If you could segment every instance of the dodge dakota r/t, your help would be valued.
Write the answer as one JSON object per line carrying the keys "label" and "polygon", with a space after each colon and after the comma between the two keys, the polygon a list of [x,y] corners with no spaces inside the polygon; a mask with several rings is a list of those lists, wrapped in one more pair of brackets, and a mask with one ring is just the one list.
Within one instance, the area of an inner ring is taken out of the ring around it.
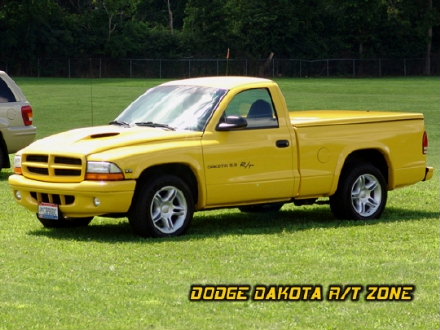
{"label": "dodge dakota r/t", "polygon": [[430,179],[435,169],[427,165],[428,138],[425,130],[423,113],[356,111],[288,111],[284,97],[277,83],[267,79],[244,77],[207,77],[168,82],[148,90],[131,104],[113,122],[103,126],[76,129],[44,138],[19,151],[14,160],[14,174],[8,178],[17,202],[35,213],[45,227],[86,226],[94,216],[127,217],[135,233],[142,236],[164,237],[182,234],[187,230],[195,211],[227,207],[237,207],[244,212],[276,211],[285,203],[310,204],[322,197],[329,202],[331,210],[337,218],[367,220],[380,217],[387,201],[387,191]]}

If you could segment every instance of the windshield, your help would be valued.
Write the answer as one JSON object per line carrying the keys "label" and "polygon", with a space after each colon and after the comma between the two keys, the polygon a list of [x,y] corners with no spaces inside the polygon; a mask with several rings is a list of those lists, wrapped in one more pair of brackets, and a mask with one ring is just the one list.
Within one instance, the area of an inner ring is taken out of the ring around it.
{"label": "windshield", "polygon": [[159,86],[149,90],[126,108],[116,119],[114,123],[129,125],[149,126],[183,130],[203,131],[209,119],[222,97],[226,94],[226,90],[205,87],[191,86]]}

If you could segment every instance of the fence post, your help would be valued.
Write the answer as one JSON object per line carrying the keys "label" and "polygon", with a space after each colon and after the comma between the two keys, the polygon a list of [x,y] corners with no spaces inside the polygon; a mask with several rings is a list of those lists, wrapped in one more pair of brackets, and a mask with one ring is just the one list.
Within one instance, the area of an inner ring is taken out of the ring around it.
{"label": "fence post", "polygon": [[407,74],[406,59],[405,57],[403,61],[404,67],[404,75],[406,78]]}
{"label": "fence post", "polygon": [[382,75],[382,61],[380,57],[379,59],[379,77],[383,76]]}
{"label": "fence post", "polygon": [[191,59],[188,59],[188,78],[192,77],[191,76]]}
{"label": "fence post", "polygon": [[129,62],[129,68],[130,74],[130,78],[132,78],[132,59],[130,59]]}
{"label": "fence post", "polygon": [[40,58],[38,58],[37,61],[37,77],[40,78]]}
{"label": "fence post", "polygon": [[302,78],[302,61],[300,58],[299,62],[300,66],[299,71],[299,77]]}
{"label": "fence post", "polygon": [[71,60],[69,56],[68,61],[68,77],[70,80],[71,76]]}
{"label": "fence post", "polygon": [[329,59],[327,59],[326,62],[326,72],[328,78],[329,76]]}
{"label": "fence post", "polygon": [[162,78],[162,59],[159,59],[159,78]]}
{"label": "fence post", "polygon": [[353,76],[354,78],[356,73],[355,68],[355,61],[357,60],[353,59]]}
{"label": "fence post", "polygon": [[276,77],[275,76],[275,59],[272,59],[272,78]]}

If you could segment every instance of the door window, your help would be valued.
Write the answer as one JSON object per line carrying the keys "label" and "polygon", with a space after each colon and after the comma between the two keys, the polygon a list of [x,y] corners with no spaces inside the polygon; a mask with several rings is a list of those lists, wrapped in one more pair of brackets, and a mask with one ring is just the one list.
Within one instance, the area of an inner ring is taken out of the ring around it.
{"label": "door window", "polygon": [[266,128],[271,128],[278,127],[278,122],[276,114],[270,94],[268,90],[264,88],[252,89],[237,94],[228,106],[225,112],[224,116],[240,116],[246,118],[247,122],[247,129]]}

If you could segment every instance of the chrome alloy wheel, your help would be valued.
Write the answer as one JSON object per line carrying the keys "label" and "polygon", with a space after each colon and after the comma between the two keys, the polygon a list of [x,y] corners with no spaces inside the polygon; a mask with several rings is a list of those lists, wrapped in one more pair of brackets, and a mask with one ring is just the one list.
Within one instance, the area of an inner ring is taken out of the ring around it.
{"label": "chrome alloy wheel", "polygon": [[172,234],[182,227],[186,218],[188,209],[187,202],[184,193],[174,186],[165,186],[156,192],[152,200],[150,208],[150,214],[154,227],[161,232],[165,234]]}
{"label": "chrome alloy wheel", "polygon": [[351,199],[352,205],[354,209],[359,215],[363,217],[367,217],[371,215],[377,211],[381,204],[382,200],[382,188],[378,179],[374,175],[368,174],[361,174],[354,183],[351,190]]}

